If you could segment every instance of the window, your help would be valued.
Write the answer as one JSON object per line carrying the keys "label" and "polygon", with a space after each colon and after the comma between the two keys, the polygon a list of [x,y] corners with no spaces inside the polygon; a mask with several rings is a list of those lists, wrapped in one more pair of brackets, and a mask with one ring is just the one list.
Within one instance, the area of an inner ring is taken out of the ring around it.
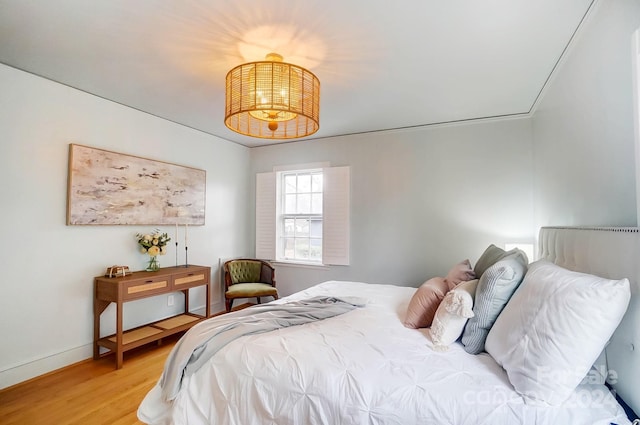
{"label": "window", "polygon": [[276,173],[281,187],[280,211],[277,228],[278,242],[276,260],[289,260],[318,263],[322,263],[322,231],[323,217],[322,213],[323,189],[323,175],[322,170],[304,170],[300,171]]}
{"label": "window", "polygon": [[315,264],[349,265],[349,215],[350,173],[349,167],[299,168],[268,173],[258,173],[256,181],[256,257],[280,261]]}

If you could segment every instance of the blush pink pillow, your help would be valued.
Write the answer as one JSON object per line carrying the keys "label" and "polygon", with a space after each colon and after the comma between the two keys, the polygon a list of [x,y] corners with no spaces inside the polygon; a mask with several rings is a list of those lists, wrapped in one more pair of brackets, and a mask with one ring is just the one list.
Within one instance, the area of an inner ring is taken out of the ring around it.
{"label": "blush pink pillow", "polygon": [[430,327],[438,307],[447,292],[452,288],[446,279],[441,277],[435,277],[425,282],[416,290],[409,303],[406,316],[404,322],[405,327],[414,329],[421,328]]}
{"label": "blush pink pillow", "polygon": [[473,280],[476,278],[475,272],[474,271],[469,260],[467,259],[457,264],[450,270],[445,279],[448,283],[451,290],[453,285],[455,286],[462,282]]}

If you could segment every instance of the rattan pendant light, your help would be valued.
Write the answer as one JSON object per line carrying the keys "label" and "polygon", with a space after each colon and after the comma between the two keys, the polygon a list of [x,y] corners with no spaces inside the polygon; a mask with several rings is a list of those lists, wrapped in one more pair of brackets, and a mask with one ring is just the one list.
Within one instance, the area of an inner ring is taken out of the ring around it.
{"label": "rattan pendant light", "polygon": [[268,139],[293,139],[307,136],[316,132],[319,127],[319,113],[320,83],[317,77],[305,68],[284,62],[281,54],[269,53],[264,61],[246,63],[238,66],[229,71],[226,78],[225,126],[238,133],[249,136]]}

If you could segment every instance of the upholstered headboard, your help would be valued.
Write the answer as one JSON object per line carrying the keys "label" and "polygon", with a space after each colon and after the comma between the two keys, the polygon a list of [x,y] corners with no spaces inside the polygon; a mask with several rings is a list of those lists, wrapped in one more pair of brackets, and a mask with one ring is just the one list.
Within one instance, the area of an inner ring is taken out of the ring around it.
{"label": "upholstered headboard", "polygon": [[636,413],[640,414],[640,238],[640,230],[636,227],[542,227],[539,236],[539,258],[548,260],[567,269],[591,274],[606,278],[615,279],[628,278],[631,285],[631,300],[627,311],[622,321],[605,350],[608,375],[608,381],[618,394]]}

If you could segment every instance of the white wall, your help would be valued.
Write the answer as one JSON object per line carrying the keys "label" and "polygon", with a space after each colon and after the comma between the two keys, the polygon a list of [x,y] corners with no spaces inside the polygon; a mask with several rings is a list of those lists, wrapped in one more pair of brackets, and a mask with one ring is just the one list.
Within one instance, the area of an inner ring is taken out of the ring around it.
{"label": "white wall", "polygon": [[534,175],[534,198],[536,227],[547,225],[636,225],[636,197],[631,46],[632,34],[640,25],[640,2],[636,0],[600,0],[570,48],[539,104],[533,117]]}
{"label": "white wall", "polygon": [[[207,172],[206,225],[189,227],[189,263],[213,266],[213,308],[223,310],[217,270],[218,258],[246,254],[251,238],[246,227],[247,192],[251,182],[247,172],[249,165],[249,149],[0,64],[0,182],[0,217],[2,289],[0,306],[0,388],[86,358],[90,357],[93,328],[92,297],[93,277],[104,273],[106,267],[115,264],[127,264],[135,271],[144,268],[147,257],[139,253],[135,237],[136,232],[152,230],[155,226],[66,226],[66,204],[68,143],[77,143],[203,169]],[[125,326],[133,326],[151,319],[167,317],[182,307],[182,295],[178,292],[176,307],[168,308],[166,296],[129,303],[125,307]],[[111,332],[115,327],[113,320],[115,309],[111,305],[103,315],[103,332]],[[175,265],[175,246],[170,243],[168,255],[159,258],[163,266]],[[193,307],[204,307],[204,299],[201,291],[194,291]],[[173,237],[174,227],[162,228]],[[184,261],[183,250],[179,258]]]}
{"label": "white wall", "polygon": [[255,189],[255,173],[271,171],[273,166],[328,161],[334,166],[351,165],[351,265],[314,268],[276,265],[277,283],[280,293],[285,295],[326,280],[335,279],[417,286],[432,276],[444,276],[452,265],[468,257],[474,263],[489,243],[532,242],[535,232],[532,221],[531,130],[528,118],[347,136],[269,146],[251,149],[251,164],[252,184]]}

